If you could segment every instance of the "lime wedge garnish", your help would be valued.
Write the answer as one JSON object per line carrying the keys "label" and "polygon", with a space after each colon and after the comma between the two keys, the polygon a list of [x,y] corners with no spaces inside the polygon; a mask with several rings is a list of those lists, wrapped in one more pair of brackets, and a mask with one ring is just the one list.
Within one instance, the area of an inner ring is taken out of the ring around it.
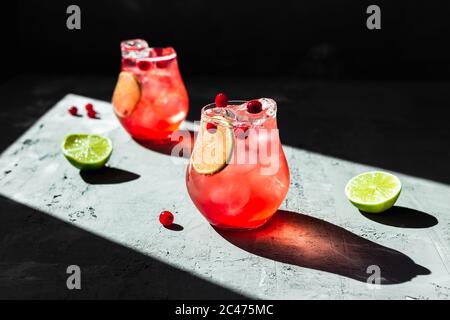
{"label": "lime wedge garnish", "polygon": [[228,163],[231,158],[233,151],[234,137],[232,124],[227,120],[220,116],[215,116],[211,118],[211,122],[216,126],[216,130],[208,130],[207,128],[208,122],[202,122],[193,151],[191,161],[193,167],[199,174],[213,174],[223,169]]}
{"label": "lime wedge garnish", "polygon": [[62,147],[63,154],[72,165],[81,170],[94,170],[103,167],[109,158],[112,152],[112,142],[108,138],[92,134],[70,134],[65,137]]}
{"label": "lime wedge garnish", "polygon": [[379,213],[391,208],[399,197],[402,187],[400,180],[394,175],[389,173],[378,171],[373,171],[360,174],[352,178],[347,184],[345,188],[345,192],[347,197],[352,204],[362,211],[372,213]]}
{"label": "lime wedge garnish", "polygon": [[117,83],[113,93],[112,102],[115,112],[119,117],[123,118],[131,115],[133,111],[136,107],[140,100],[141,96],[141,88],[139,83],[135,76],[130,72],[122,71],[119,75]]}

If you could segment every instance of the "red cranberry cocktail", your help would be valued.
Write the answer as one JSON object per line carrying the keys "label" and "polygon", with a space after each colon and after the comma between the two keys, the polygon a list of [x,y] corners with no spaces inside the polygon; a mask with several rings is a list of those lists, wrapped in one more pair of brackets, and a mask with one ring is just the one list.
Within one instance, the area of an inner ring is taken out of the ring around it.
{"label": "red cranberry cocktail", "polygon": [[278,210],[288,191],[290,180],[289,170],[278,134],[276,118],[277,105],[274,100],[265,98],[249,101],[232,101],[228,102],[225,95],[217,95],[216,102],[205,106],[202,111],[200,128],[187,171],[186,182],[189,195],[197,208],[210,223],[218,228],[251,229],[263,225]]}
{"label": "red cranberry cocktail", "polygon": [[121,42],[122,58],[121,72],[114,92],[112,101],[115,113],[123,126],[134,139],[146,141],[164,140],[170,138],[171,133],[176,130],[186,117],[188,110],[188,96],[178,68],[177,55],[173,48],[152,48],[143,40],[136,39]]}

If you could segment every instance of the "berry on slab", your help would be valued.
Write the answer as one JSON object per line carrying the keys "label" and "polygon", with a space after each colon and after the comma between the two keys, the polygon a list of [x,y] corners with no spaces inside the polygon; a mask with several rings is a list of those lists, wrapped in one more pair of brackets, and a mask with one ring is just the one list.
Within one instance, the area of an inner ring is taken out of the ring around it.
{"label": "berry on slab", "polygon": [[74,116],[77,115],[78,111],[78,108],[75,106],[73,106],[68,109],[68,110],[70,114]]}
{"label": "berry on slab", "polygon": [[172,213],[169,211],[162,211],[160,214],[159,219],[160,223],[164,226],[167,227],[172,225],[174,221],[174,217]]}

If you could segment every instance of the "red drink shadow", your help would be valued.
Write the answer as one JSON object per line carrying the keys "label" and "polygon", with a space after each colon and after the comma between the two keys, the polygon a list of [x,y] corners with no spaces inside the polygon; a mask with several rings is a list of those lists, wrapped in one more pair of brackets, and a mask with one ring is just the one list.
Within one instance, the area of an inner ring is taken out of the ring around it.
{"label": "red drink shadow", "polygon": [[268,223],[258,229],[247,231],[236,231],[215,229],[219,234],[231,243],[244,250],[262,257],[289,264],[333,273],[360,281],[365,283],[371,274],[367,272],[367,268],[372,265],[379,266],[381,273],[380,284],[396,284],[406,282],[417,276],[431,274],[428,269],[417,264],[405,254],[363,238],[340,227],[325,221],[302,214],[287,211],[279,210]]}

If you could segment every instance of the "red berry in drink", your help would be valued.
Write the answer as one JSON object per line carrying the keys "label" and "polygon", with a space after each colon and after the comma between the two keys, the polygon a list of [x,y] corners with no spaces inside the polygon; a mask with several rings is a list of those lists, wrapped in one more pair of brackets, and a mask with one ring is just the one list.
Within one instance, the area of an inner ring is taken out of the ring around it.
{"label": "red berry in drink", "polygon": [[159,217],[159,220],[161,224],[167,227],[173,224],[174,220],[174,218],[173,214],[169,211],[162,211]]}
{"label": "red berry in drink", "polygon": [[256,100],[252,100],[247,103],[247,111],[250,113],[254,114],[258,113],[262,111],[262,105],[260,101]]}
{"label": "red berry in drink", "polygon": [[160,61],[156,62],[156,64],[157,68],[166,68],[168,64],[169,60],[162,60],[164,61]]}
{"label": "red berry in drink", "polygon": [[87,103],[85,106],[86,111],[94,111],[93,106],[93,104],[91,103]]}
{"label": "red berry in drink", "polygon": [[75,116],[76,114],[77,116],[78,111],[77,107],[73,106],[71,107],[70,107],[68,111],[69,111],[70,114]]}
{"label": "red berry in drink", "polygon": [[223,93],[218,93],[220,94],[217,94],[215,99],[215,103],[217,107],[226,107],[228,104],[228,100],[227,96]]}
{"label": "red berry in drink", "polygon": [[140,70],[145,71],[149,70],[151,67],[151,63],[148,61],[142,60],[137,63],[137,66]]}
{"label": "red berry in drink", "polygon": [[217,127],[214,123],[208,122],[206,126],[207,131],[212,134],[214,134],[216,132],[217,128]]}
{"label": "red berry in drink", "polygon": [[135,61],[134,60],[129,58],[124,58],[126,59],[122,59],[122,63],[123,67],[133,67],[135,63]]}
{"label": "red berry in drink", "polygon": [[[161,61],[157,61],[156,63],[156,67],[159,68],[166,68],[168,65],[170,61],[171,60],[163,60]],[[154,48],[154,52],[157,58],[158,57],[163,57],[164,55],[164,48]]]}
{"label": "red berry in drink", "polygon": [[96,118],[97,113],[93,110],[88,110],[87,113],[88,117],[91,118]]}
{"label": "red berry in drink", "polygon": [[247,138],[249,133],[249,131],[248,133],[249,127],[247,126],[242,126],[244,127],[239,127],[235,129],[236,136],[238,139],[242,139],[242,140]]}

